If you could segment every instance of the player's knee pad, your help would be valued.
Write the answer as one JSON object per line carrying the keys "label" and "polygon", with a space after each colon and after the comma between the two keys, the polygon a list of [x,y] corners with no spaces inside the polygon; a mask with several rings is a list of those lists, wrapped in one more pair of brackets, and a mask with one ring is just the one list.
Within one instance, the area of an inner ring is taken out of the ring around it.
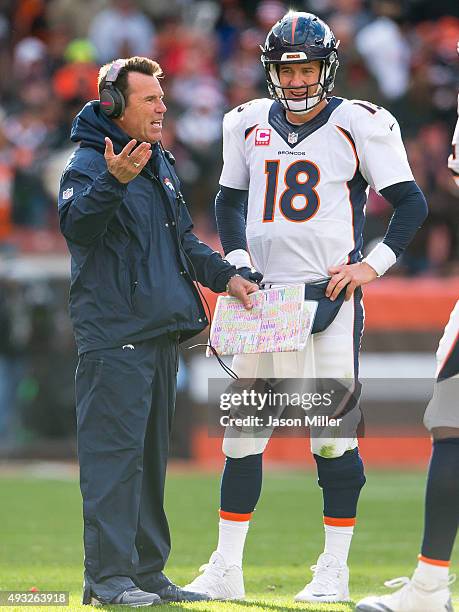
{"label": "player's knee pad", "polygon": [[244,437],[233,437],[233,433],[229,435],[225,435],[222,445],[222,450],[226,457],[237,459],[241,459],[250,455],[257,455],[264,452],[264,451],[270,438]]}
{"label": "player's knee pad", "polygon": [[324,489],[356,489],[360,490],[364,485],[366,481],[363,463],[358,451],[358,447],[351,450],[348,450],[341,456],[333,458],[326,458],[315,454],[314,457],[317,465],[319,486]]}
{"label": "player's knee pad", "polygon": [[357,438],[331,438],[311,437],[310,442],[311,451],[313,454],[326,459],[334,459],[343,456],[347,451],[355,449],[358,444]]}

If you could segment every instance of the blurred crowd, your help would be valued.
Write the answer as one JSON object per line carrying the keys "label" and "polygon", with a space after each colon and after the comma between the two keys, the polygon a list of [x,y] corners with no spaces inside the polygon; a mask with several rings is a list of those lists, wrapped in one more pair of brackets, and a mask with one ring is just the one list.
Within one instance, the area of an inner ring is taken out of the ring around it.
{"label": "blurred crowd", "polygon": [[[87,101],[97,97],[97,76],[100,65],[120,56],[145,55],[157,59],[163,67],[167,112],[163,144],[174,152],[185,195],[191,208],[198,232],[216,245],[213,205],[221,164],[221,124],[223,113],[248,99],[267,96],[259,49],[269,29],[290,7],[314,12],[329,22],[340,42],[340,62],[335,95],[368,100],[387,107],[399,119],[415,177],[427,196],[431,212],[428,220],[403,260],[391,273],[414,275],[424,274],[447,275],[459,272],[459,193],[448,173],[446,163],[456,117],[459,65],[455,47],[459,38],[459,3],[455,0],[295,0],[287,3],[277,0],[78,0],[0,0],[0,255],[20,249],[24,245],[16,238],[24,233],[58,234],[55,204],[60,172],[72,148],[68,135],[73,117]],[[374,192],[368,202],[367,245],[380,238],[392,213],[389,205]]]}

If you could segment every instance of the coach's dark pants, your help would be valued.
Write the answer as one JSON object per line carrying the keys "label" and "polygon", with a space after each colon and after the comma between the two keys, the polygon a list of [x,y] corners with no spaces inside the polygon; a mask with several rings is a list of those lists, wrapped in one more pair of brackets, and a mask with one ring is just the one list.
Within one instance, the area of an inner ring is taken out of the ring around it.
{"label": "coach's dark pants", "polygon": [[86,577],[95,584],[110,576],[128,576],[162,570],[170,553],[170,534],[163,506],[165,477],[169,445],[169,439],[175,402],[178,343],[176,337],[166,335],[143,342],[118,348],[92,351],[80,356],[76,373],[76,395],[78,450],[80,469],[80,484],[83,500],[85,564]]}

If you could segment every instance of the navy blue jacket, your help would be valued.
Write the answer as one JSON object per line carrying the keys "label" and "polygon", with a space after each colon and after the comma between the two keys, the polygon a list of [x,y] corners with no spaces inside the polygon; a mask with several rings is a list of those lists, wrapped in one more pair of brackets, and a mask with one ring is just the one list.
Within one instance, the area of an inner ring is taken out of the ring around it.
{"label": "navy blue jacket", "polygon": [[112,140],[117,155],[129,141],[130,137],[112,121],[100,112],[98,100],[87,104],[73,121],[71,140],[81,145],[70,157],[61,179],[58,208],[61,230],[66,239],[71,255],[70,313],[79,354],[92,350],[120,346],[171,332],[180,332],[180,339],[184,340],[203,330],[208,322],[193,279],[217,292],[224,291],[229,278],[235,274],[235,269],[193,235],[191,218],[181,196],[179,182],[173,167],[158,144],[153,145],[152,157],[140,175],[127,184],[122,184],[108,172],[104,156],[106,135]]}

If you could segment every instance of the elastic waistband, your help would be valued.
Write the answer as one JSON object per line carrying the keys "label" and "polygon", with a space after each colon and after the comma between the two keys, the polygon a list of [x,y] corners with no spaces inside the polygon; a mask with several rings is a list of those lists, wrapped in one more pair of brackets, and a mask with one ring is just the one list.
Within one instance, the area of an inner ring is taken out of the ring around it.
{"label": "elastic waistband", "polygon": [[[305,300],[318,300],[325,297],[325,292],[329,282],[330,278],[325,279],[304,284],[305,290]],[[262,283],[261,286],[262,289],[267,289],[274,288],[282,286],[287,286],[280,283]]]}

